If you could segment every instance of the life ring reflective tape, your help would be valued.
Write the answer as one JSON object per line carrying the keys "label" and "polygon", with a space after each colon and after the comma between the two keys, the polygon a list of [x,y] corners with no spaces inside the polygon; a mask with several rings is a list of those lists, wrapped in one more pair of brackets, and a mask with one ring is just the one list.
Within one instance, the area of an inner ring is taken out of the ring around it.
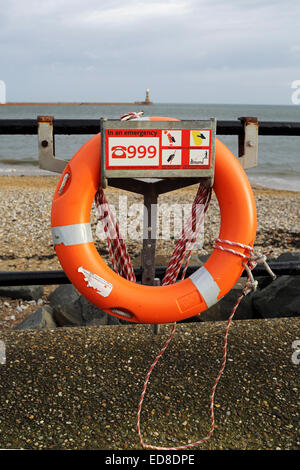
{"label": "life ring reflective tape", "polygon": [[[90,213],[94,197],[100,184],[100,133],[89,140],[74,156],[64,170],[53,198],[51,221],[55,249],[63,269],[74,286],[92,303],[108,313],[133,322],[148,323],[167,323],[181,320],[199,314],[214,304],[230,290],[240,277],[244,268],[242,259],[232,253],[215,248],[207,262],[189,277],[175,284],[157,287],[142,285],[128,281],[109,268],[97,251],[92,239],[90,227]],[[215,174],[213,188],[219,203],[221,218],[220,239],[253,246],[256,233],[256,207],[251,187],[244,171],[235,157],[223,143],[216,139],[215,154]],[[154,117],[150,120],[172,120],[169,118]],[[247,251],[243,248],[236,248],[241,254]]]}

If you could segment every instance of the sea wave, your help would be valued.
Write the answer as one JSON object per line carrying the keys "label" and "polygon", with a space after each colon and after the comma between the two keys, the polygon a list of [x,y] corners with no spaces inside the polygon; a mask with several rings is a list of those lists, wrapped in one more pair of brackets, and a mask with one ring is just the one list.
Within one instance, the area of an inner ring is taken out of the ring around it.
{"label": "sea wave", "polygon": [[284,190],[295,191],[300,191],[300,181],[299,176],[291,177],[287,178],[282,175],[271,175],[257,174],[255,175],[248,175],[249,180],[251,184],[255,184],[269,188]]}
{"label": "sea wave", "polygon": [[13,168],[16,166],[22,166],[24,165],[25,167],[29,166],[29,167],[33,166],[34,167],[38,167],[39,165],[39,161],[36,159],[12,159],[9,158],[5,159],[1,159],[0,164],[0,170],[8,166],[9,167]]}

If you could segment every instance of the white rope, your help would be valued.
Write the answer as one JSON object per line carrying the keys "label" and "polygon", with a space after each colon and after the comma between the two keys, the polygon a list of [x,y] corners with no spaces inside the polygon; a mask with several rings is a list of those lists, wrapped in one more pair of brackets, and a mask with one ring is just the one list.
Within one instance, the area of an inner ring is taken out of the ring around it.
{"label": "white rope", "polygon": [[59,194],[63,194],[62,193],[68,180],[70,176],[70,174],[68,173],[66,173],[63,178],[61,185],[58,191]]}
{"label": "white rope", "polygon": [[[226,240],[218,238],[216,238],[214,247],[222,251],[228,252],[243,258],[243,259],[247,260],[243,265],[247,273],[248,278],[250,286],[250,290],[256,291],[258,285],[258,281],[254,280],[253,276],[252,271],[258,263],[264,264],[265,269],[274,281],[276,279],[276,275],[273,272],[268,264],[266,255],[260,253],[255,250],[252,246]],[[220,243],[225,244],[237,247],[242,248],[248,251],[247,255],[237,251],[231,248],[224,247],[218,244]],[[248,289],[244,295],[248,294],[249,290]]]}

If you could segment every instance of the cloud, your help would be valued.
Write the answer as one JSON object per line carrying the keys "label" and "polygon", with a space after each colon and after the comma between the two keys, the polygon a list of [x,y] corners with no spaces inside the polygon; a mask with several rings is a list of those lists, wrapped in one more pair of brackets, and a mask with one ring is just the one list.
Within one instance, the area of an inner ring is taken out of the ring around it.
{"label": "cloud", "polygon": [[127,2],[126,4],[104,9],[89,10],[69,18],[67,24],[72,25],[80,29],[91,28],[96,28],[105,26],[109,29],[113,29],[116,27],[122,27],[129,28],[138,23],[145,21],[149,22],[159,20],[159,21],[168,20],[177,15],[184,15],[188,10],[188,4],[179,0],[164,3],[158,2],[145,3],[138,1]]}
{"label": "cloud", "polygon": [[[269,102],[285,103],[287,99],[287,82],[300,78],[299,61],[299,33],[298,22],[300,7],[298,0],[288,0],[284,3],[274,0],[173,0],[165,1],[113,0],[109,2],[101,0],[73,0],[42,2],[35,0],[12,0],[3,6],[0,22],[0,52],[2,60],[0,78],[6,81],[8,100],[47,99],[89,100],[98,99],[100,83],[102,99],[109,101],[115,98],[119,100],[138,99],[137,90],[143,94],[146,87],[150,87],[154,101],[194,101],[199,89],[205,87],[204,100],[212,102],[223,97],[223,101],[260,102],[267,98]],[[270,89],[271,76],[273,85]]]}

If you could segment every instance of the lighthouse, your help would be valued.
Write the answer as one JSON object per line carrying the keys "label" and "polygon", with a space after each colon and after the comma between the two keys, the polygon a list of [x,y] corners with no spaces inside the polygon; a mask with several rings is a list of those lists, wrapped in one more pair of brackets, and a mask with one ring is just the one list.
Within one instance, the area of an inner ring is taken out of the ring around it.
{"label": "lighthouse", "polygon": [[149,104],[150,102],[150,90],[148,87],[146,90],[145,104]]}
{"label": "lighthouse", "polygon": [[146,92],[145,100],[141,102],[137,101],[133,103],[135,104],[142,105],[151,105],[154,103],[150,101],[150,89],[148,88],[147,87]]}

